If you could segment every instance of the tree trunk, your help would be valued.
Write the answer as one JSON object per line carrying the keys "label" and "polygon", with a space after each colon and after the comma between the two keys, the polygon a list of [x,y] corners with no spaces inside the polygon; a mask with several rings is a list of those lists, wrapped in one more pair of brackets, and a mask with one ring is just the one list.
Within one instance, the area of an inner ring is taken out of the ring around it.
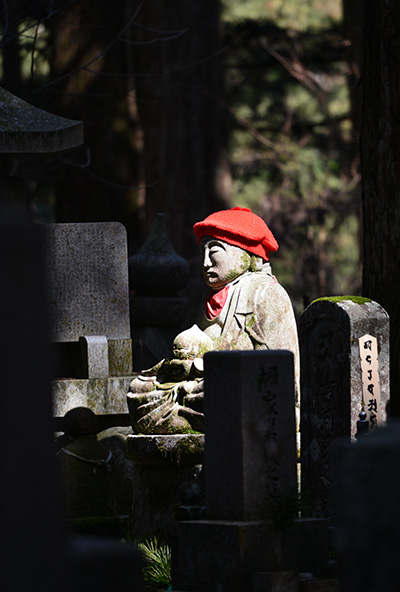
{"label": "tree trunk", "polygon": [[123,28],[129,23],[125,3],[102,0],[92,3],[87,0],[82,0],[67,6],[54,22],[53,41],[52,76],[53,83],[39,98],[49,97],[54,111],[61,115],[84,122],[85,148],[72,155],[66,155],[66,160],[73,160],[75,166],[64,167],[54,181],[56,186],[56,210],[57,222],[118,221],[125,225],[133,248],[138,248],[145,238],[138,217],[140,187],[144,182],[140,175],[140,163],[142,156],[142,134],[138,123],[136,106],[133,94],[133,75],[126,60],[126,46],[118,37],[124,37]]}
{"label": "tree trunk", "polygon": [[361,154],[363,185],[364,257],[363,278],[363,294],[381,304],[390,315],[391,335],[391,411],[393,415],[400,415],[400,310],[399,302],[400,286],[400,97],[400,3],[396,0],[367,0],[365,4],[364,39],[364,65],[362,75],[363,97],[363,114],[361,144]]}
{"label": "tree trunk", "polygon": [[143,4],[138,14],[138,23],[147,29],[138,28],[133,39],[137,44],[132,46],[136,72],[136,83],[139,115],[144,133],[144,161],[146,180],[146,219],[150,228],[157,212],[165,213],[168,230],[176,250],[188,259],[197,258],[197,247],[192,230],[192,225],[213,211],[227,207],[230,199],[229,188],[230,175],[224,151],[225,139],[223,116],[219,106],[222,101],[223,86],[219,13],[219,2],[215,0],[192,2],[185,0],[172,0],[168,3],[156,0]]}

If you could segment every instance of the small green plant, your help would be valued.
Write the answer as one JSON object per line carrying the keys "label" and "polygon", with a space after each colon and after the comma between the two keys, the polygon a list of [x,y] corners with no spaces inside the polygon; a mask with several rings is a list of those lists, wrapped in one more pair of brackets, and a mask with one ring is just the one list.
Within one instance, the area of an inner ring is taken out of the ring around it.
{"label": "small green plant", "polygon": [[168,545],[159,543],[157,537],[154,538],[146,540],[138,544],[139,549],[143,552],[144,562],[145,562],[144,571],[144,578],[150,590],[165,589],[171,585],[171,549]]}

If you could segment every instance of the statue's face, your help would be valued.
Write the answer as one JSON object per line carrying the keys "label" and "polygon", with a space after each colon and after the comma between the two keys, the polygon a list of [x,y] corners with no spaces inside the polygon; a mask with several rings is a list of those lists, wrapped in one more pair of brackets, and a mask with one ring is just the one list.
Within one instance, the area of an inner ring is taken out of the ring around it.
{"label": "statue's face", "polygon": [[200,255],[203,273],[205,281],[209,287],[216,289],[221,288],[244,273],[249,270],[251,261],[250,254],[239,247],[231,245],[219,239],[209,236],[205,236],[200,239]]}

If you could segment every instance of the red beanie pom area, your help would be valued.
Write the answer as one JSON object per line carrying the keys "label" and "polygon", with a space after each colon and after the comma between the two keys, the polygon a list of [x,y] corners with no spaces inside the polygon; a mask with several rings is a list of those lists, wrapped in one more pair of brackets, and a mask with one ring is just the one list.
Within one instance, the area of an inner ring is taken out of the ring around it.
{"label": "red beanie pom area", "polygon": [[204,236],[211,236],[248,251],[268,261],[270,251],[274,252],[278,250],[279,246],[274,236],[262,218],[253,213],[247,208],[240,208],[236,207],[232,209],[219,211],[212,214],[202,221],[195,224],[193,229],[198,241]]}

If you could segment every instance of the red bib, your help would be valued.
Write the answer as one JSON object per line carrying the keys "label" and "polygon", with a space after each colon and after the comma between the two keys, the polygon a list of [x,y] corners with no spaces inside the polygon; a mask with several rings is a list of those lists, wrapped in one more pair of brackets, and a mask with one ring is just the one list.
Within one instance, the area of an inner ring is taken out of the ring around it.
{"label": "red bib", "polygon": [[210,320],[215,318],[219,315],[223,308],[226,302],[228,295],[230,286],[228,285],[216,290],[212,290],[209,295],[206,304],[205,311],[206,317]]}

